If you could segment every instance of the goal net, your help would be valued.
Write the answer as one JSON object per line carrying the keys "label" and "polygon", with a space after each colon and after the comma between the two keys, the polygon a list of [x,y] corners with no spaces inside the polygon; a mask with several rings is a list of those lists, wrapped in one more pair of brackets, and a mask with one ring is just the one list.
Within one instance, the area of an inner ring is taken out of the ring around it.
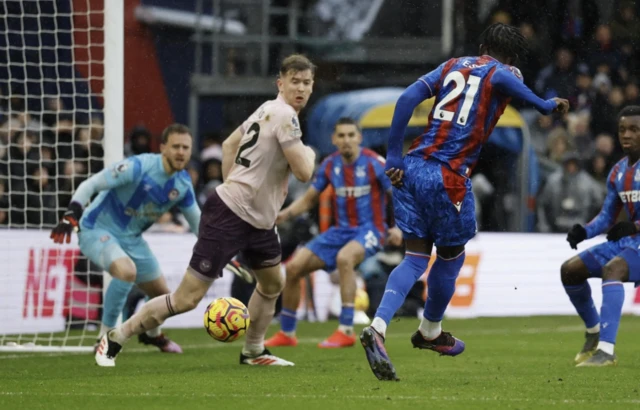
{"label": "goal net", "polygon": [[122,141],[108,145],[109,134],[102,125],[108,122],[116,133],[122,133],[122,125],[117,118],[109,117],[122,103],[109,87],[117,91],[119,83],[109,84],[109,75],[122,75],[117,58],[121,51],[112,51],[109,41],[118,43],[122,30],[122,0],[3,0],[0,4],[0,182],[0,284],[0,351],[25,351],[90,350],[96,338],[102,298],[102,272],[79,253],[76,237],[71,244],[55,245],[49,238],[50,231],[57,223],[79,183],[103,168],[105,162],[113,162],[122,150]]}

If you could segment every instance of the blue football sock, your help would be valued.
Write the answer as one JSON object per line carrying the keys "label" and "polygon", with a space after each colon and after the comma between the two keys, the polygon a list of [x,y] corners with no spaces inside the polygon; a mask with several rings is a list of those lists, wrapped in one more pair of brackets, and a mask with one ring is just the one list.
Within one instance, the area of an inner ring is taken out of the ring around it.
{"label": "blue football sock", "polygon": [[118,318],[122,312],[128,295],[133,286],[133,283],[125,282],[115,278],[112,278],[110,282],[104,298],[102,317],[102,325],[112,328],[116,326]]}
{"label": "blue football sock", "polygon": [[427,279],[428,294],[423,314],[424,318],[432,322],[438,322],[442,320],[446,309],[455,291],[455,285],[457,277],[465,259],[465,252],[453,259],[444,259],[438,256],[431,269]]}
{"label": "blue football sock", "polygon": [[601,320],[600,341],[615,344],[625,295],[624,287],[622,282],[605,280],[602,284],[603,301],[601,308]]}
{"label": "blue football sock", "polygon": [[354,316],[355,310],[354,306],[347,306],[343,305],[341,309],[341,312],[339,318],[339,323],[340,325],[349,326],[353,326],[354,320]]}
{"label": "blue football sock", "polygon": [[383,297],[375,316],[381,318],[388,325],[396,312],[403,304],[408,293],[423,273],[427,270],[429,259],[428,255],[411,252],[407,251],[403,260],[391,273],[388,279]]}
{"label": "blue football sock", "polygon": [[281,327],[282,331],[287,332],[293,332],[296,330],[297,320],[296,311],[287,309],[286,308],[282,308],[280,315]]}
{"label": "blue football sock", "polygon": [[600,318],[592,298],[590,285],[588,281],[586,281],[581,285],[564,286],[566,292],[571,302],[574,306],[577,312],[585,324],[586,328],[591,328],[600,323]]}

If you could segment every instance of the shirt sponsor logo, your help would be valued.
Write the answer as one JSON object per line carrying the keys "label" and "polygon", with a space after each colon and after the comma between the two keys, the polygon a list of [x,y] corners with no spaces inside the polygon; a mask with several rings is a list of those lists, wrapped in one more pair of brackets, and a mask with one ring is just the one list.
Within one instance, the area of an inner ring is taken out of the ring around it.
{"label": "shirt sponsor logo", "polygon": [[358,198],[370,194],[371,190],[371,185],[364,185],[366,186],[348,187],[340,187],[335,190],[337,196],[344,197],[353,197]]}
{"label": "shirt sponsor logo", "polygon": [[622,202],[625,203],[632,202],[636,202],[640,201],[640,190],[632,190],[628,191],[623,191],[619,192],[619,196]]}

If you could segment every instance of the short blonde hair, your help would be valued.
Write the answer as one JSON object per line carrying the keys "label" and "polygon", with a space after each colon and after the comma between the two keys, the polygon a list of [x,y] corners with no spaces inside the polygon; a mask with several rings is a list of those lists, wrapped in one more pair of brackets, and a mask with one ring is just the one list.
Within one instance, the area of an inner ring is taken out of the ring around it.
{"label": "short blonde hair", "polygon": [[290,71],[297,72],[309,70],[311,71],[312,75],[315,75],[316,67],[307,57],[301,54],[292,54],[284,59],[282,62],[279,73],[280,77],[286,76]]}

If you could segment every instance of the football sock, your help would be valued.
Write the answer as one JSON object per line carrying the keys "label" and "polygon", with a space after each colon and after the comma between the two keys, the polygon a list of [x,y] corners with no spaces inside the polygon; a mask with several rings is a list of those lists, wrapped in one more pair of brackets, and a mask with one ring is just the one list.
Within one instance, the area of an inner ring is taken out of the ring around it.
{"label": "football sock", "polygon": [[419,326],[419,330],[423,337],[428,340],[432,340],[438,337],[442,331],[441,325],[441,321],[436,322],[432,322],[423,317]]}
{"label": "football sock", "polygon": [[353,329],[354,317],[355,309],[353,305],[342,305],[342,307],[339,319],[339,330],[345,334],[350,335],[353,333]]}
{"label": "football sock", "polygon": [[172,294],[157,297],[144,304],[142,308],[128,320],[118,327],[109,333],[109,337],[116,342],[122,345],[131,337],[155,328],[159,326],[169,317],[178,313],[174,308],[171,300]]}
{"label": "football sock", "polygon": [[161,334],[161,330],[160,327],[156,327],[146,332],[146,335],[153,338],[157,337]]}
{"label": "football sock", "polygon": [[587,331],[592,330],[592,333],[597,333],[597,331],[593,332],[594,328],[598,327],[599,330],[600,317],[593,301],[591,294],[591,288],[589,282],[585,280],[583,284],[578,285],[564,286],[566,292],[571,302],[574,306],[577,312],[585,324]]}
{"label": "football sock", "polygon": [[438,322],[442,321],[445,311],[455,291],[455,287],[456,279],[465,260],[465,251],[453,259],[444,259],[438,255],[431,269],[427,278],[428,295],[423,314],[424,318],[431,322]]}
{"label": "football sock", "polygon": [[600,325],[599,323],[594,326],[586,329],[586,332],[590,334],[600,333]]}
{"label": "football sock", "polygon": [[[375,317],[383,320],[387,326],[396,312],[403,304],[408,293],[420,277],[427,270],[429,259],[429,255],[407,251],[403,260],[391,273],[387,282],[382,300],[376,312]],[[384,330],[374,326],[377,332],[384,335]]]}
{"label": "football sock", "polygon": [[99,339],[100,338],[106,333],[112,329],[114,327],[106,326],[103,322],[100,327],[99,335]]}
{"label": "football sock", "polygon": [[112,278],[110,282],[104,297],[102,320],[103,325],[109,328],[114,328],[116,325],[119,317],[122,312],[127,299],[127,297],[133,286],[133,283],[127,282],[114,278]]}
{"label": "football sock", "polygon": [[596,349],[601,350],[608,354],[613,355],[614,353],[614,349],[615,345],[612,343],[601,341],[599,341],[599,342]]}
{"label": "football sock", "polygon": [[603,299],[601,309],[601,328],[599,341],[603,342],[607,342],[611,344],[615,344],[618,330],[625,293],[623,283],[619,281],[605,280],[602,284],[602,289]]}
{"label": "football sock", "polygon": [[284,308],[282,308],[280,313],[281,329],[285,334],[291,337],[295,336],[297,321],[296,311]]}
{"label": "football sock", "polygon": [[375,317],[372,322],[371,327],[378,333],[384,337],[386,336],[387,323],[382,319],[379,317]]}
{"label": "football sock", "polygon": [[[242,353],[254,355],[260,353],[264,350],[264,336],[273,318],[275,311],[275,306],[279,293],[269,295],[261,292],[258,285],[254,290],[248,304],[248,308],[251,322],[246,334],[246,341]],[[257,352],[258,348],[261,352]]]}

